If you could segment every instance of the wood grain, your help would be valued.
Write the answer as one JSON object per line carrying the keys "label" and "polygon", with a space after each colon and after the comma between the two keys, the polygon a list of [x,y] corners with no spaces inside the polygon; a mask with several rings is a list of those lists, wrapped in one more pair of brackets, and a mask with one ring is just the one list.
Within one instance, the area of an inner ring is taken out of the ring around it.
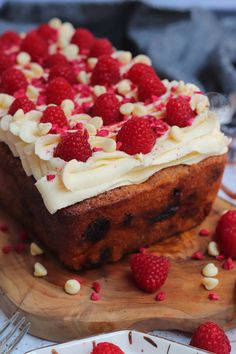
{"label": "wood grain", "polygon": [[[18,254],[14,252],[7,255],[0,254],[0,306],[8,316],[19,307],[32,324],[30,333],[42,338],[53,340],[62,341],[108,331],[129,328],[133,328],[145,331],[156,329],[180,329],[192,332],[199,323],[207,319],[215,320],[226,329],[236,327],[236,308],[235,269],[230,271],[222,269],[221,262],[208,257],[203,261],[194,261],[189,257],[198,249],[205,251],[210,238],[198,236],[199,228],[206,227],[213,233],[217,221],[222,211],[233,207],[218,198],[211,213],[201,226],[184,233],[180,236],[173,237],[148,249],[149,252],[170,256],[172,265],[169,278],[161,290],[167,292],[167,299],[161,303],[154,300],[155,294],[146,294],[136,288],[131,278],[127,259],[116,264],[108,265],[98,269],[80,273],[74,273],[65,269],[49,254],[33,257],[29,254],[29,243],[25,252]],[[208,301],[208,293],[201,285],[201,269],[203,265],[212,260],[219,266],[219,286],[214,290],[220,297],[219,301]],[[9,232],[0,232],[0,248],[7,243],[16,243],[21,229],[13,220],[2,212],[0,212],[0,224],[8,224],[10,228]],[[80,293],[74,296],[67,295],[63,290],[63,286],[66,280],[78,276],[82,279],[82,285]],[[48,270],[48,276],[41,279],[33,277],[33,265],[37,260],[45,265]],[[102,286],[100,301],[94,302],[90,300],[92,281],[99,280]]]}

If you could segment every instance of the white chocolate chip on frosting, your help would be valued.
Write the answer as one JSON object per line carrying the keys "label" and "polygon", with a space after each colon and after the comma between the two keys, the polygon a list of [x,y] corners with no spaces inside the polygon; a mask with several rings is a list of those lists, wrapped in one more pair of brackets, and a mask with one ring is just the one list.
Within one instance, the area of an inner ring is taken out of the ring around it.
{"label": "white chocolate chip on frosting", "polygon": [[34,276],[37,277],[43,277],[47,275],[48,274],[47,270],[41,263],[37,262],[36,262],[34,266]]}
{"label": "white chocolate chip on frosting", "polygon": [[20,52],[17,56],[16,59],[17,63],[22,66],[25,66],[30,63],[31,59],[30,55],[28,53],[24,52]]}
{"label": "white chocolate chip on frosting", "polygon": [[170,134],[169,132],[171,138],[178,142],[182,141],[184,137],[184,134],[182,130],[177,126],[172,126],[170,130]]}
{"label": "white chocolate chip on frosting", "polygon": [[117,51],[113,53],[112,52],[112,57],[118,60],[121,64],[125,65],[129,64],[132,58],[132,56],[131,52],[127,51]]}
{"label": "white chocolate chip on frosting", "polygon": [[75,107],[74,103],[73,101],[69,99],[66,99],[62,101],[61,106],[66,116],[67,117],[71,116],[72,113]]}
{"label": "white chocolate chip on frosting", "polygon": [[26,95],[27,95],[29,99],[33,100],[37,100],[37,99],[39,95],[39,89],[35,87],[32,85],[28,85],[26,91]]}
{"label": "white chocolate chip on frosting", "polygon": [[43,68],[38,64],[36,63],[31,63],[30,66],[30,68],[33,73],[35,78],[39,78],[43,76],[44,72]]}
{"label": "white chocolate chip on frosting", "polygon": [[49,22],[50,27],[54,28],[55,29],[59,29],[61,27],[62,23],[60,19],[58,18],[52,18]]}
{"label": "white chocolate chip on frosting", "polygon": [[96,58],[90,57],[92,58],[88,58],[88,64],[90,69],[94,69],[97,63],[98,59]]}
{"label": "white chocolate chip on frosting", "polygon": [[204,277],[202,282],[204,286],[207,290],[212,290],[219,284],[219,280],[215,278],[208,277]]}
{"label": "white chocolate chip on frosting", "polygon": [[84,84],[88,84],[89,82],[89,77],[87,73],[85,72],[87,71],[80,71],[77,76],[77,80],[81,83]]}
{"label": "white chocolate chip on frosting", "polygon": [[135,103],[137,104],[134,104],[133,114],[138,116],[142,116],[146,114],[147,113],[146,109],[144,105],[139,103]]}
{"label": "white chocolate chip on frosting", "polygon": [[129,115],[133,112],[134,108],[134,104],[132,103],[126,103],[120,106],[120,113],[124,115]]}
{"label": "white chocolate chip on frosting", "polygon": [[94,92],[97,97],[98,97],[103,94],[106,93],[106,87],[101,85],[95,85],[94,88]]}
{"label": "white chocolate chip on frosting", "polygon": [[133,60],[135,64],[137,63],[141,63],[151,66],[152,64],[151,60],[148,56],[141,54],[139,55],[137,55]]}
{"label": "white chocolate chip on frosting", "polygon": [[97,116],[96,116],[92,118],[91,119],[89,122],[90,124],[94,125],[96,129],[100,129],[102,127],[103,123],[103,121],[101,117]]}
{"label": "white chocolate chip on frosting", "polygon": [[218,247],[217,243],[213,241],[211,241],[208,245],[208,254],[212,256],[219,256],[220,253]]}
{"label": "white chocolate chip on frosting", "polygon": [[81,287],[79,282],[75,279],[70,279],[68,280],[67,280],[64,286],[64,289],[67,294],[71,295],[75,295],[79,292]]}
{"label": "white chocolate chip on frosting", "polygon": [[77,45],[73,44],[70,44],[66,46],[63,50],[64,51],[62,51],[65,56],[68,60],[72,60],[76,59],[77,56],[79,52],[79,49]]}
{"label": "white chocolate chip on frosting", "polygon": [[32,242],[30,246],[30,252],[32,256],[42,255],[43,254],[43,250],[34,242]]}
{"label": "white chocolate chip on frosting", "polygon": [[202,270],[202,274],[207,277],[213,277],[217,275],[218,273],[218,268],[212,263],[208,263],[208,264],[204,266]]}
{"label": "white chocolate chip on frosting", "polygon": [[117,87],[118,92],[123,95],[124,95],[129,92],[131,91],[131,85],[129,80],[124,80],[120,81]]}

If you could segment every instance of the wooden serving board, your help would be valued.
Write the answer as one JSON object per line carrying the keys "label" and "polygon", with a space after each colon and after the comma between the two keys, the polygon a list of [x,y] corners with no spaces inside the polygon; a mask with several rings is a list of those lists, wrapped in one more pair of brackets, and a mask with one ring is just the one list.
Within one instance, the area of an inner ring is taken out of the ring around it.
{"label": "wooden serving board", "polygon": [[[166,301],[158,302],[154,300],[155,294],[147,294],[136,288],[131,277],[127,259],[118,263],[108,265],[98,269],[77,274],[64,269],[50,254],[34,257],[30,255],[28,243],[26,251],[20,254],[14,253],[0,255],[0,305],[6,314],[11,315],[18,307],[26,315],[31,324],[30,333],[45,339],[62,341],[108,331],[129,328],[133,328],[145,331],[157,329],[177,329],[189,331],[193,331],[198,324],[207,319],[215,320],[226,329],[236,327],[236,295],[235,282],[236,268],[230,271],[222,269],[221,262],[209,257],[202,261],[197,261],[190,258],[194,251],[201,250],[205,251],[210,238],[198,236],[199,228],[206,227],[213,233],[217,221],[221,213],[226,209],[232,209],[231,205],[217,198],[211,213],[201,226],[184,233],[178,237],[173,237],[166,241],[150,248],[149,251],[169,256],[172,260],[171,270],[166,283],[161,290],[167,293]],[[214,290],[220,297],[220,301],[209,301],[207,292],[201,284],[201,268],[210,261],[214,261],[219,267],[219,286]],[[16,242],[20,228],[10,217],[0,211],[0,224],[8,224],[10,228],[9,232],[0,232],[0,250],[4,244]],[[66,280],[77,275],[82,279],[82,286],[79,294],[72,296],[65,293],[63,287]],[[90,300],[92,282],[96,280],[102,284],[101,300],[96,302]],[[33,276],[33,265],[37,261],[45,265],[48,270],[48,276],[39,279]]]}

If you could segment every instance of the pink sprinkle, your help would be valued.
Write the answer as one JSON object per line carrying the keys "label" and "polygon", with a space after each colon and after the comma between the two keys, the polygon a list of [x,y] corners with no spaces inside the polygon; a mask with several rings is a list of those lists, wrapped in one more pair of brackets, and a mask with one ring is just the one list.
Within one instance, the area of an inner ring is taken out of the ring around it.
{"label": "pink sprinkle", "polygon": [[100,296],[95,292],[93,292],[90,297],[91,300],[94,301],[99,301],[100,300]]}
{"label": "pink sprinkle", "polygon": [[13,249],[12,245],[6,245],[2,247],[2,252],[5,254],[7,254],[13,251]]}
{"label": "pink sprinkle", "polygon": [[222,265],[222,268],[228,270],[232,270],[234,268],[234,264],[232,259],[230,256],[227,260],[226,259]]}
{"label": "pink sprinkle", "polygon": [[139,253],[144,254],[146,252],[146,248],[144,247],[140,247],[139,252]]}
{"label": "pink sprinkle", "polygon": [[108,136],[109,133],[108,130],[102,129],[97,132],[97,136],[104,137]]}
{"label": "pink sprinkle", "polygon": [[56,175],[54,174],[48,174],[46,178],[47,178],[47,181],[51,181],[55,179]]}
{"label": "pink sprinkle", "polygon": [[218,295],[215,293],[209,293],[208,298],[208,299],[212,301],[216,301],[220,299],[219,295]]}
{"label": "pink sprinkle", "polygon": [[116,144],[116,149],[119,150],[120,150],[121,146],[122,146],[122,142],[119,142],[119,140]]}
{"label": "pink sprinkle", "polygon": [[205,259],[205,257],[202,251],[196,251],[191,257],[192,259],[197,260],[201,260]]}
{"label": "pink sprinkle", "polygon": [[24,230],[20,232],[19,235],[19,239],[23,242],[27,241],[28,239],[28,235],[27,231]]}
{"label": "pink sprinkle", "polygon": [[15,244],[14,250],[15,252],[20,254],[21,253],[23,252],[25,248],[25,244],[21,243],[20,243],[16,245]]}
{"label": "pink sprinkle", "polygon": [[202,236],[209,236],[210,235],[210,231],[207,229],[202,229],[199,231],[199,235]]}
{"label": "pink sprinkle", "polygon": [[156,295],[155,300],[158,301],[164,301],[166,298],[166,293],[164,292],[160,292]]}
{"label": "pink sprinkle", "polygon": [[216,256],[215,259],[219,261],[221,261],[225,259],[224,255],[218,255],[220,256]]}
{"label": "pink sprinkle", "polygon": [[94,147],[93,150],[93,152],[96,152],[103,151],[103,149],[98,147]]}
{"label": "pink sprinkle", "polygon": [[9,229],[8,225],[4,224],[0,225],[0,231],[5,232],[7,232]]}
{"label": "pink sprinkle", "polygon": [[98,281],[94,281],[92,285],[93,290],[97,293],[99,293],[101,289],[101,285]]}

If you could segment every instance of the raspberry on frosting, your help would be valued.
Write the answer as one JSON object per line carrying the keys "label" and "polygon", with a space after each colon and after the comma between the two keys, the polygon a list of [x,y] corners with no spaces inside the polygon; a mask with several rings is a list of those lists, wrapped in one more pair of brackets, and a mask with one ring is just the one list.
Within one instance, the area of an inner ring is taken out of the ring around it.
{"label": "raspberry on frosting", "polygon": [[140,79],[138,85],[138,96],[139,100],[144,101],[154,98],[159,97],[166,93],[166,89],[164,85],[161,81],[159,77],[157,75],[147,74],[141,78]]}
{"label": "raspberry on frosting", "polygon": [[55,133],[59,132],[64,129],[67,129],[68,127],[68,123],[64,112],[60,106],[48,106],[43,113],[43,115],[40,121],[42,123],[48,123],[48,122],[52,124],[52,128],[50,132],[51,133]]}
{"label": "raspberry on frosting", "polygon": [[49,80],[51,80],[58,77],[61,77],[65,79],[71,84],[77,83],[76,82],[76,76],[73,67],[70,63],[66,64],[62,64],[54,65],[51,69],[49,75]]}
{"label": "raspberry on frosting", "polygon": [[88,30],[84,28],[78,28],[73,35],[71,41],[71,43],[76,44],[79,48],[81,54],[86,53],[90,50],[94,43],[95,39],[95,38],[92,33]]}
{"label": "raspberry on frosting", "polygon": [[47,57],[48,53],[48,48],[47,43],[38,33],[34,31],[29,33],[28,33],[21,43],[21,50],[27,52],[31,57],[32,61],[39,62],[41,62]]}
{"label": "raspberry on frosting", "polygon": [[120,119],[120,111],[119,113],[120,103],[115,94],[111,93],[105,93],[101,95],[96,99],[95,103],[91,109],[91,112],[90,112],[92,116],[101,116],[103,120],[103,125],[108,125],[117,123]]}
{"label": "raspberry on frosting", "polygon": [[76,132],[69,132],[62,136],[61,141],[56,148],[54,152],[54,157],[59,157],[64,160],[67,161],[71,161],[69,160],[75,159],[79,161],[86,162],[88,158],[92,155],[92,151],[90,145],[88,141],[88,135],[86,131],[86,129],[83,133],[80,129]]}
{"label": "raspberry on frosting", "polygon": [[116,138],[117,142],[121,143],[120,149],[128,154],[133,155],[140,153],[146,154],[151,151],[155,143],[156,139],[156,135],[151,126],[148,120],[142,117],[133,117],[124,124],[118,133]]}
{"label": "raspberry on frosting", "polygon": [[150,66],[146,64],[142,63],[136,63],[130,68],[126,75],[134,84],[139,84],[143,77],[147,75],[151,75],[155,76],[156,74],[153,68]]}
{"label": "raspberry on frosting", "polygon": [[6,93],[10,95],[12,95],[17,91],[22,89],[26,89],[27,85],[27,81],[24,75],[20,70],[14,68],[10,68],[6,70],[2,74],[1,78],[0,85],[1,92]]}
{"label": "raspberry on frosting", "polygon": [[14,61],[11,56],[3,53],[1,53],[0,56],[0,74],[1,74],[7,69],[13,66],[14,65]]}
{"label": "raspberry on frosting", "polygon": [[89,53],[89,56],[92,57],[96,57],[98,58],[104,55],[108,55],[112,54],[113,51],[111,42],[107,39],[106,38],[102,38],[100,39],[96,39]]}
{"label": "raspberry on frosting", "polygon": [[20,109],[21,109],[26,113],[30,111],[35,109],[36,107],[34,103],[26,97],[19,97],[21,98],[16,98],[11,105],[8,112],[9,114],[14,115],[17,110]]}
{"label": "raspberry on frosting", "polygon": [[120,75],[119,64],[117,60],[112,58],[108,55],[104,55],[99,58],[97,63],[94,69],[91,77],[91,81],[92,85],[109,85],[116,84],[120,79]]}
{"label": "raspberry on frosting", "polygon": [[194,118],[195,118],[195,114],[191,107],[189,102],[188,99],[182,96],[181,96],[174,98],[170,98],[166,106],[166,117],[165,121],[171,126],[175,125],[181,127],[185,127],[191,125]]}
{"label": "raspberry on frosting", "polygon": [[7,31],[3,33],[0,38],[0,44],[1,44],[5,47],[19,46],[21,42],[21,38],[20,38],[19,34],[13,31]]}
{"label": "raspberry on frosting", "polygon": [[68,81],[63,78],[59,77],[58,77],[49,82],[49,83],[46,89],[46,92],[47,104],[54,103],[52,104],[60,105],[63,100],[68,99],[73,99],[74,95],[73,89],[72,88]]}
{"label": "raspberry on frosting", "polygon": [[41,24],[37,30],[37,33],[41,38],[47,42],[55,42],[57,40],[58,32],[58,31],[47,24]]}
{"label": "raspberry on frosting", "polygon": [[44,63],[43,61],[43,66],[46,68],[50,68],[54,66],[60,65],[61,66],[69,64],[69,62],[65,56],[63,54],[58,52],[59,53],[52,54],[45,58]]}

